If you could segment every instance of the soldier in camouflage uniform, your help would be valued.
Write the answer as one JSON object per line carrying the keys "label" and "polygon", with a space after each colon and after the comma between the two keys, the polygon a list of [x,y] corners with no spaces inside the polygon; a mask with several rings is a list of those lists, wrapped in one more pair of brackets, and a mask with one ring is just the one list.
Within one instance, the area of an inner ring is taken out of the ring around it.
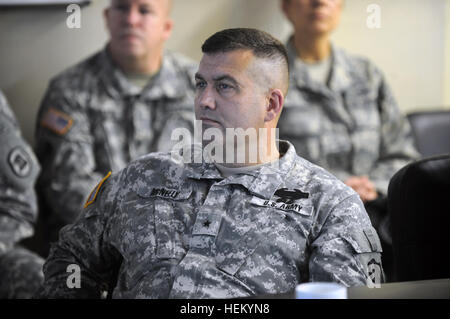
{"label": "soldier in camouflage uniform", "polygon": [[181,55],[163,51],[163,43],[169,36],[172,26],[168,13],[170,0],[121,1],[113,0],[105,15],[111,38],[105,49],[61,74],[51,81],[38,115],[36,135],[36,153],[42,165],[42,173],[38,181],[40,197],[50,216],[44,216],[52,231],[51,241],[55,240],[61,226],[74,221],[80,210],[87,192],[110,170],[119,171],[131,160],[150,152],[168,150],[171,146],[171,133],[174,128],[184,127],[192,131],[195,117],[193,111],[194,85],[193,75],[197,65]]}
{"label": "soldier in camouflage uniform", "polygon": [[31,149],[21,136],[20,130],[15,118],[2,92],[0,90],[0,299],[7,298],[30,298],[42,283],[43,279],[42,266],[44,261],[37,255],[16,245],[20,240],[33,236],[33,225],[36,221],[37,213],[36,195],[33,188],[40,168],[36,159]]}
{"label": "soldier in camouflage uniform", "polygon": [[409,124],[401,113],[389,87],[381,71],[366,58],[354,56],[335,46],[330,41],[330,35],[339,23],[342,1],[326,1],[282,0],[283,11],[294,27],[294,35],[290,37],[287,46],[291,71],[291,82],[283,113],[279,121],[280,137],[291,141],[300,156],[326,169],[355,190],[362,197],[373,224],[380,234],[387,259],[384,264],[386,268],[391,268],[391,239],[389,217],[387,213],[386,195],[390,178],[402,167],[419,156],[415,147]]}
{"label": "soldier in camouflage uniform", "polygon": [[[273,138],[267,144],[276,149],[276,156],[261,156],[256,164],[242,163],[223,164],[202,160],[183,161],[168,153],[153,153],[134,161],[119,173],[106,176],[92,192],[79,219],[61,231],[59,242],[53,247],[44,267],[45,281],[40,296],[62,298],[98,297],[106,286],[115,298],[229,298],[290,291],[300,282],[315,281],[333,281],[349,286],[379,283],[383,276],[378,235],[372,227],[358,194],[324,170],[298,156],[293,145],[286,141],[280,141],[278,149]],[[264,32],[252,29],[231,29],[219,32],[208,39],[202,47],[204,53],[196,78],[197,92],[195,102],[196,118],[202,121],[202,129],[216,128],[222,131],[227,127],[275,129],[289,82],[286,50],[280,42]],[[65,272],[71,264],[79,268],[79,289],[68,284],[77,273]]]}

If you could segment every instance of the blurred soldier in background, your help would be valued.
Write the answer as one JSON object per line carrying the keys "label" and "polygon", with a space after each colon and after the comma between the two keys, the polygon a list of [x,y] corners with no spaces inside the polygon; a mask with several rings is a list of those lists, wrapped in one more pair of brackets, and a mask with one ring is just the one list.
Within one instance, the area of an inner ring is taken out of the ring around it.
{"label": "blurred soldier in background", "polygon": [[381,237],[384,251],[383,262],[389,280],[392,262],[391,257],[391,239],[389,217],[387,213],[386,195],[389,181],[395,172],[418,156],[408,122],[401,113],[389,87],[381,71],[365,58],[351,55],[331,43],[330,36],[339,23],[343,0],[282,0],[282,9],[288,19],[292,24],[294,31],[287,44],[291,70],[291,81],[284,112],[279,121],[280,137],[290,140],[294,145],[299,155],[328,170],[356,191],[364,202],[372,222]]}
{"label": "blurred soldier in background", "polygon": [[42,266],[44,261],[39,256],[17,245],[22,239],[33,236],[33,226],[37,218],[37,204],[34,189],[35,182],[40,169],[37,160],[28,144],[22,139],[19,126],[2,92],[0,90],[0,299],[7,298],[31,298],[43,280]]}
{"label": "blurred soldier in background", "polygon": [[111,37],[105,49],[61,74],[51,81],[38,115],[36,134],[36,153],[42,166],[42,173],[38,181],[39,197],[46,212],[45,221],[50,229],[50,241],[54,241],[61,226],[74,221],[81,209],[83,201],[92,187],[109,171],[118,171],[133,159],[150,152],[170,149],[172,145],[171,134],[173,129],[183,127],[193,131],[194,116],[193,111],[194,83],[192,78],[197,65],[179,54],[164,52],[164,44],[171,34],[173,23],[170,18],[171,0],[111,0],[110,6],[104,12],[107,27]]}

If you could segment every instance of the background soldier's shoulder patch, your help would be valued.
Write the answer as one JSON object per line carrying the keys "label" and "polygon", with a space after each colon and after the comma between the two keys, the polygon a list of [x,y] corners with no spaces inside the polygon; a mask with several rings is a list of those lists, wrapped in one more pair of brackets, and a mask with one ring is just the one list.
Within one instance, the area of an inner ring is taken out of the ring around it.
{"label": "background soldier's shoulder patch", "polygon": [[100,182],[92,191],[89,196],[85,204],[84,203],[84,208],[86,208],[93,203],[94,203],[101,188],[103,184],[111,175],[111,170]]}
{"label": "background soldier's shoulder patch", "polygon": [[27,152],[22,146],[18,146],[11,150],[8,156],[8,161],[11,168],[15,175],[22,178],[27,177],[31,173],[32,169],[32,161],[29,154]]}
{"label": "background soldier's shoulder patch", "polygon": [[55,109],[51,108],[46,112],[41,121],[41,125],[49,129],[59,135],[63,135],[67,133],[71,126],[72,126],[73,122],[72,118],[68,115]]}

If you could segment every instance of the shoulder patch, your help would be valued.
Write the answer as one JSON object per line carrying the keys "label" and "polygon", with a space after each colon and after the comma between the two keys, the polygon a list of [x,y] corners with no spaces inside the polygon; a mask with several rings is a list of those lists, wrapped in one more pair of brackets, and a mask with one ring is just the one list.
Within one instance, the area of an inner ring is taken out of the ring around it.
{"label": "shoulder patch", "polygon": [[84,203],[84,208],[86,208],[93,203],[94,203],[103,183],[111,176],[111,170],[99,183],[92,191],[89,196],[85,204]]}
{"label": "shoulder patch", "polygon": [[23,147],[17,146],[9,153],[8,157],[8,161],[11,168],[15,175],[22,178],[27,177],[31,173],[32,169],[32,161],[29,155]]}
{"label": "shoulder patch", "polygon": [[55,133],[59,135],[63,135],[67,133],[71,126],[72,126],[73,122],[72,118],[68,115],[52,108],[50,108],[45,114],[41,121],[41,125],[49,129]]}

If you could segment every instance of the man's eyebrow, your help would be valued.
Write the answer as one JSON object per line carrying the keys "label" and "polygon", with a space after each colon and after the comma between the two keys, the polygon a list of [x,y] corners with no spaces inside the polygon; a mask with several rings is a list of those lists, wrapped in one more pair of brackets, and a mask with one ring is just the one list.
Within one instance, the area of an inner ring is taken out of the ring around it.
{"label": "man's eyebrow", "polygon": [[195,74],[195,79],[204,80],[204,79],[198,72],[196,73]]}
{"label": "man's eyebrow", "polygon": [[228,75],[224,74],[226,75],[221,75],[214,78],[212,79],[216,82],[222,81],[224,80],[232,82],[234,85],[239,86],[240,86],[238,82],[232,76]]}
{"label": "man's eyebrow", "polygon": [[[224,80],[229,81],[235,85],[235,86],[239,87],[241,86],[235,78],[229,75],[225,74],[224,75],[220,75],[213,78],[213,81],[216,82],[222,81]],[[195,79],[198,80],[205,80],[202,75],[197,72],[195,75]]]}

